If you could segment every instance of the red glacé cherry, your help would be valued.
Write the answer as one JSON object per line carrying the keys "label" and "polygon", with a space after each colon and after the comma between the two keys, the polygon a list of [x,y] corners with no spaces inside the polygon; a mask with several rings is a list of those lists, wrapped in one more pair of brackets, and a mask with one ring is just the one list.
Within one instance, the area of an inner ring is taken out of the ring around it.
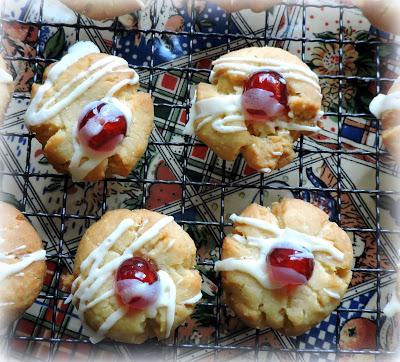
{"label": "red glac\u00e9 cherry", "polygon": [[253,74],[245,81],[242,99],[242,107],[245,113],[247,119],[258,121],[268,121],[283,114],[288,111],[287,107],[288,101],[288,93],[285,79],[280,73],[265,70],[267,71],[260,71]]}
{"label": "red glac\u00e9 cherry", "polygon": [[156,268],[151,262],[140,257],[132,257],[121,264],[116,273],[116,283],[115,287],[117,296],[122,303],[129,308],[139,310],[143,310],[155,302],[159,293],[159,279]]}
{"label": "red glac\u00e9 cherry", "polygon": [[270,278],[272,282],[280,286],[291,285],[301,285],[306,283],[311,278],[314,268],[314,259],[311,257],[306,257],[310,252],[305,253],[304,251],[286,248],[274,248],[267,256],[267,267]]}
{"label": "red glac\u00e9 cherry", "polygon": [[114,150],[116,146],[120,143],[126,134],[127,130],[127,122],[123,113],[114,104],[101,101],[95,101],[86,106],[78,122],[78,138],[81,145],[92,151],[99,152],[109,152]]}

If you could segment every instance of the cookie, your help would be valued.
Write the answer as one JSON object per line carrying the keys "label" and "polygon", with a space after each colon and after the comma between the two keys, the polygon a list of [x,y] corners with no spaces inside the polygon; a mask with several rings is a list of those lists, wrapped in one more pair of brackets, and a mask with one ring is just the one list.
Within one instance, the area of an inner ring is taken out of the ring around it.
{"label": "cookie", "polygon": [[133,12],[139,10],[144,9],[146,1],[136,0],[121,0],[117,1],[99,0],[59,0],[73,10],[82,15],[86,16],[95,20],[103,20],[110,19]]}
{"label": "cookie", "polygon": [[384,145],[396,161],[400,163],[400,77],[392,86],[389,90],[387,95],[380,94],[374,98],[370,105],[370,111],[376,118],[380,119],[383,130],[381,134]]}
{"label": "cookie", "polygon": [[1,96],[0,101],[0,124],[4,123],[3,122],[6,111],[11,98],[11,95],[14,89],[14,85],[12,76],[8,72],[6,63],[0,54],[0,92]]}
{"label": "cookie", "polygon": [[216,4],[223,9],[228,12],[234,12],[246,9],[250,9],[256,12],[260,12],[269,9],[278,4],[282,3],[282,1],[276,0],[260,0],[256,1],[252,0],[212,0],[210,1]]}
{"label": "cookie", "polygon": [[81,319],[87,327],[92,342],[95,343],[106,337],[121,342],[139,344],[152,337],[160,339],[169,337],[173,332],[192,312],[197,301],[201,299],[201,278],[198,271],[194,270],[196,250],[194,243],[187,233],[175,223],[172,217],[146,210],[121,210],[109,211],[96,223],[87,230],[80,242],[75,261],[74,272],[74,279],[71,290],[72,301],[76,308]]}
{"label": "cookie", "polygon": [[43,248],[41,239],[35,230],[22,214],[22,213],[7,203],[0,202],[0,226],[1,232],[0,241],[0,329],[4,329],[21,316],[34,302],[42,288],[44,278],[46,270],[45,255]]}
{"label": "cookie", "polygon": [[138,92],[139,78],[136,72],[128,67],[128,63],[122,58],[101,53],[95,44],[89,42],[78,42],[70,48],[68,53],[57,63],[47,68],[44,74],[44,81],[42,85],[34,84],[32,88],[32,100],[27,111],[25,121],[27,126],[43,146],[45,156],[58,172],[70,174],[74,180],[96,181],[112,175],[127,176],[143,155],[147,147],[149,137],[153,127],[153,103],[150,94]]}
{"label": "cookie", "polygon": [[241,153],[251,168],[267,173],[272,170],[280,168],[292,161],[294,157],[293,144],[301,134],[307,134],[319,131],[318,124],[322,115],[321,106],[321,91],[317,76],[300,59],[284,50],[270,47],[252,47],[231,52],[214,61],[210,78],[211,84],[200,83],[197,88],[196,96],[194,100],[189,121],[185,129],[185,134],[194,134],[224,160],[233,161]]}
{"label": "cookie", "polygon": [[377,28],[384,31],[396,34],[400,34],[400,25],[398,20],[400,17],[400,2],[397,0],[353,0],[353,4],[359,7],[363,13],[372,25]]}
{"label": "cookie", "polygon": [[295,199],[286,199],[267,208],[254,204],[247,207],[240,216],[232,215],[231,219],[234,223],[232,232],[223,241],[222,260],[216,263],[215,270],[221,273],[226,302],[243,322],[252,328],[265,328],[270,327],[288,336],[296,336],[304,333],[328,316],[339,304],[346,291],[352,276],[351,268],[353,259],[352,244],[348,236],[337,224],[330,222],[326,213],[309,203]]}

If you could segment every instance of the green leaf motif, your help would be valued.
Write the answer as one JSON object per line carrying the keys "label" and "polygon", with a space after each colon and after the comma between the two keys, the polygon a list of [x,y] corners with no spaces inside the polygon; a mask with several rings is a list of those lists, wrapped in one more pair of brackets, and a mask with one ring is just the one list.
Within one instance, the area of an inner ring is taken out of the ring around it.
{"label": "green leaf motif", "polygon": [[43,53],[44,57],[50,59],[59,58],[63,51],[65,43],[65,33],[63,28],[62,27],[48,39],[44,48]]}

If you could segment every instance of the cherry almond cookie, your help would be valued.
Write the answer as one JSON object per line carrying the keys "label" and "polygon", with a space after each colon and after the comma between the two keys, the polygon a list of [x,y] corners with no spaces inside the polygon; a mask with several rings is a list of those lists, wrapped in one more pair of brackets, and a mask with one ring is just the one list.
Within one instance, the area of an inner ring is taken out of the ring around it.
{"label": "cherry almond cookie", "polygon": [[267,208],[254,204],[247,207],[240,216],[232,215],[230,219],[234,222],[232,233],[225,238],[223,243],[222,260],[216,263],[216,271],[221,272],[226,301],[244,323],[253,328],[272,328],[288,336],[301,335],[324,319],[338,306],[348,287],[352,274],[351,269],[353,257],[352,244],[346,233],[336,224],[329,221],[328,215],[318,208],[304,201],[295,199],[286,199]]}
{"label": "cherry almond cookie", "polygon": [[30,131],[34,132],[36,137],[43,146],[45,156],[58,172],[70,174],[75,181],[97,181],[113,175],[127,176],[145,152],[153,125],[153,103],[150,95],[137,91],[139,84],[139,76],[134,70],[130,69],[126,60],[119,57],[101,53],[95,44],[88,42],[78,42],[71,47],[66,55],[60,61],[45,70],[43,85],[34,84],[32,88],[32,99],[26,114],[25,122]]}
{"label": "cherry almond cookie", "polygon": [[241,153],[250,167],[264,173],[280,168],[292,161],[294,157],[293,144],[301,134],[307,134],[320,131],[318,125],[322,115],[321,106],[322,95],[317,75],[308,68],[300,59],[284,50],[270,47],[253,47],[231,52],[214,61],[210,79],[211,84],[199,83],[190,119],[185,129],[185,134],[194,134],[224,160],[233,161]]}
{"label": "cherry almond cookie", "polygon": [[146,210],[115,210],[107,213],[86,231],[79,245],[75,261],[73,281],[71,291],[71,299],[94,344],[105,338],[121,342],[139,344],[150,338],[156,337],[160,339],[168,338],[179,325],[193,312],[195,304],[201,299],[201,277],[195,266],[196,249],[193,241],[185,231],[175,223],[173,217]]}

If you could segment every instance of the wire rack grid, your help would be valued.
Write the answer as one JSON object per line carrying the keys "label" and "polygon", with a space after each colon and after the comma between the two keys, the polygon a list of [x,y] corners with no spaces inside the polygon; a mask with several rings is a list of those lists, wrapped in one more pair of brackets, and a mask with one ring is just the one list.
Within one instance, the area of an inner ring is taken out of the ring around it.
{"label": "wire rack grid", "polygon": [[[324,5],[339,10],[339,33],[337,39],[325,39],[307,36],[307,9],[321,7],[322,5],[309,5],[302,2],[292,5],[301,8],[301,36],[270,36],[268,24],[270,13],[265,11],[265,30],[262,36],[231,33],[232,15],[227,14],[226,32],[202,32],[195,29],[195,5],[193,0],[192,19],[187,30],[179,32],[157,30],[155,22],[150,29],[125,30],[116,20],[111,26],[87,25],[78,15],[76,24],[50,24],[43,21],[43,0],[41,2],[38,22],[28,22],[4,17],[6,0],[3,5],[1,20],[2,24],[32,25],[38,29],[38,40],[44,26],[75,29],[75,41],[81,40],[81,31],[88,28],[112,32],[111,54],[117,55],[117,45],[121,35],[130,32],[134,35],[140,33],[150,37],[151,57],[148,65],[129,65],[140,72],[148,72],[148,81],[140,84],[142,89],[152,94],[155,88],[155,72],[178,72],[186,81],[185,99],[181,102],[176,99],[172,102],[155,102],[155,108],[184,109],[188,121],[191,104],[191,87],[197,82],[192,78],[199,76],[204,78],[209,75],[210,69],[200,69],[193,64],[194,47],[193,42],[196,37],[224,39],[226,52],[231,51],[233,41],[243,40],[247,44],[268,45],[275,41],[287,41],[301,43],[301,60],[306,60],[306,44],[312,42],[339,44],[339,67],[336,75],[320,75],[320,79],[333,79],[338,81],[338,111],[325,114],[338,117],[337,142],[335,149],[320,151],[305,149],[302,136],[295,147],[299,164],[297,186],[266,185],[265,180],[268,176],[260,174],[258,187],[260,204],[264,205],[264,191],[286,189],[300,194],[305,191],[323,191],[335,194],[339,226],[341,222],[342,196],[350,194],[370,194],[375,200],[376,227],[362,228],[352,227],[344,228],[347,232],[374,232],[376,246],[376,268],[354,268],[353,272],[372,273],[376,284],[376,308],[362,310],[375,316],[377,325],[376,349],[344,349],[339,346],[339,339],[341,314],[360,311],[339,306],[336,311],[335,344],[333,348],[301,348],[297,339],[293,338],[293,348],[277,348],[260,343],[260,336],[263,331],[255,330],[255,346],[240,346],[221,343],[221,310],[226,306],[223,302],[221,281],[217,278],[218,291],[214,302],[200,302],[198,308],[208,308],[214,312],[215,330],[213,342],[207,344],[181,343],[178,328],[172,340],[160,343],[152,341],[141,347],[118,350],[122,357],[134,358],[136,353],[151,347],[161,348],[173,360],[179,360],[182,349],[210,351],[213,359],[218,360],[225,352],[236,351],[243,354],[248,359],[260,360],[274,353],[285,353],[288,358],[303,360],[317,358],[327,359],[344,355],[365,354],[376,356],[390,355],[394,353],[380,345],[380,323],[382,311],[381,292],[381,275],[396,273],[394,269],[380,267],[381,239],[384,234],[400,234],[400,229],[382,229],[380,217],[380,198],[384,195],[398,194],[395,190],[381,189],[380,174],[380,159],[387,154],[380,148],[379,131],[376,132],[375,151],[345,149],[342,145],[342,128],[345,117],[363,117],[373,124],[378,121],[368,113],[347,113],[343,106],[343,91],[346,81],[375,82],[377,94],[384,82],[391,83],[394,79],[382,77],[380,73],[380,47],[389,41],[373,40],[349,40],[344,37],[344,14],[352,6],[336,5]],[[65,290],[59,287],[63,268],[70,267],[74,256],[66,248],[66,225],[69,220],[84,220],[91,222],[98,219],[99,215],[84,215],[69,213],[67,209],[69,177],[53,173],[40,173],[31,169],[32,143],[34,136],[23,130],[19,132],[1,132],[1,138],[18,137],[27,141],[25,170],[21,171],[1,171],[2,175],[22,179],[22,208],[27,217],[58,219],[60,227],[57,248],[46,255],[55,265],[52,288],[40,294],[39,299],[47,302],[51,317],[50,329],[44,337],[16,335],[15,329],[10,331],[8,353],[13,341],[25,342],[31,346],[37,343],[50,345],[48,360],[56,360],[60,344],[84,344],[91,344],[86,337],[66,338],[60,335],[60,328],[57,323],[57,315],[60,310],[60,304],[66,297]],[[207,225],[216,228],[218,239],[218,258],[221,253],[221,246],[227,227],[232,226],[225,218],[225,196],[227,190],[255,187],[233,179],[226,167],[226,162],[222,162],[220,181],[192,181],[188,175],[188,160],[194,147],[207,147],[190,136],[185,136],[184,141],[164,141],[152,136],[149,146],[162,153],[164,147],[180,147],[182,151],[181,166],[177,180],[149,179],[149,155],[147,150],[139,170],[125,179],[110,178],[103,181],[101,207],[101,214],[107,211],[108,187],[111,182],[134,182],[142,187],[141,205],[145,207],[150,186],[155,184],[178,185],[181,190],[180,215],[176,221],[184,227]],[[305,186],[304,175],[304,155],[323,152],[337,158],[337,186],[322,188]],[[63,185],[61,209],[57,212],[28,211],[29,194],[28,189],[31,181],[40,178],[58,178]],[[347,155],[369,156],[375,158],[375,187],[371,189],[346,188],[342,180],[342,158]],[[376,77],[349,76],[345,74],[343,58],[346,44],[361,44],[365,42],[376,49],[375,55]],[[185,216],[190,196],[188,187],[203,188],[212,188],[218,191],[220,215],[218,220],[193,220]],[[188,54],[185,66],[164,66],[156,64],[154,58],[155,38],[164,35],[188,37]],[[9,61],[24,61],[33,65],[34,82],[38,81],[38,69],[40,64],[48,65],[56,61],[42,56],[39,41],[36,46],[36,57],[26,57],[9,54],[3,50],[5,59]],[[214,261],[198,259],[198,265],[213,268]],[[28,95],[14,94],[14,98],[29,99]],[[35,325],[43,325],[38,317]],[[88,355],[93,357],[93,351]],[[28,353],[23,358],[29,358]]]}

